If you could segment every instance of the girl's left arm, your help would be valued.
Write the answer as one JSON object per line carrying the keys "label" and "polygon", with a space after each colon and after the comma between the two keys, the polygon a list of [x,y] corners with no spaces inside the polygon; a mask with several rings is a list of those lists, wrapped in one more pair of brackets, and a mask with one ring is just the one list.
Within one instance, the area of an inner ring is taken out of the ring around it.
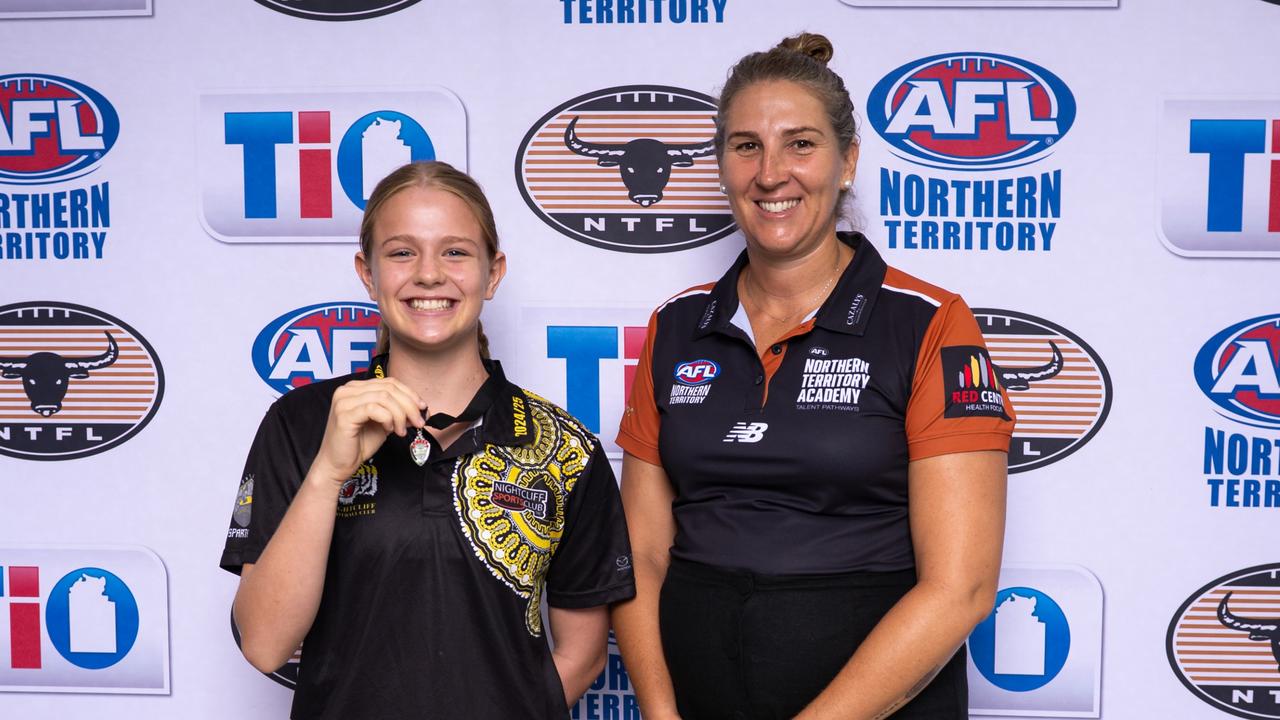
{"label": "girl's left arm", "polygon": [[879,720],[889,716],[923,690],[993,607],[999,574],[1005,521],[1007,454],[995,451],[978,451],[940,455],[910,462],[908,471],[909,516],[919,582],[884,616],[831,683],[795,720]]}
{"label": "girl's left arm", "polygon": [[550,607],[548,612],[551,635],[554,643],[553,659],[564,690],[566,705],[571,708],[596,678],[604,667],[607,654],[607,644],[609,625],[608,605],[580,609]]}

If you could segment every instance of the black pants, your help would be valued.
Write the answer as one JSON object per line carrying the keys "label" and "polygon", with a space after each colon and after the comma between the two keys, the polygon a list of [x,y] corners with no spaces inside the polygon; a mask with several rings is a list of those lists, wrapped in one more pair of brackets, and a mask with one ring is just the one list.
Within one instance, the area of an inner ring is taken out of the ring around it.
{"label": "black pants", "polygon": [[[673,559],[659,597],[662,646],[674,685],[678,709],[684,720],[780,720],[793,718],[829,684],[881,618],[916,582],[914,571],[794,577],[778,577],[729,570]],[[961,648],[926,689],[891,717],[895,719],[950,720],[968,718],[965,650]]]}

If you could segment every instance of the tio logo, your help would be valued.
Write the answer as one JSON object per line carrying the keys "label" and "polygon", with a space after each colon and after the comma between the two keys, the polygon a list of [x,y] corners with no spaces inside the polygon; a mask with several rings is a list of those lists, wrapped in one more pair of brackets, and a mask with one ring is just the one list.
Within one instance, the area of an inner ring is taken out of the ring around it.
{"label": "tio logo", "polygon": [[1166,101],[1161,134],[1161,239],[1172,252],[1189,256],[1239,256],[1243,257],[1280,256],[1280,100],[1261,101]]}
{"label": "tio logo", "polygon": [[281,315],[266,326],[255,339],[252,351],[254,365],[260,376],[272,389],[281,394],[306,384],[362,371],[367,368],[375,345],[380,317],[375,304],[355,302],[336,302],[307,306]]}
{"label": "tio logo", "polygon": [[560,326],[547,326],[546,335],[547,357],[565,360],[566,396],[566,410],[586,425],[591,432],[599,434],[601,430],[601,361],[619,359],[619,338],[622,338],[622,357],[625,361],[623,371],[624,377],[621,400],[624,404],[630,396],[639,357],[646,337],[647,326]]}
{"label": "tio logo", "polygon": [[225,242],[300,241],[354,241],[362,210],[376,183],[392,170],[413,161],[442,159],[465,171],[465,114],[458,100],[445,89],[410,92],[330,94],[296,93],[269,95],[213,95],[202,98],[200,150],[202,154],[203,216],[207,231]]}
{"label": "tio logo", "polygon": [[0,548],[0,609],[7,605],[7,640],[0,649],[0,690],[164,693],[168,690],[166,577],[158,558],[148,550],[123,548],[75,550]]}
{"label": "tio logo", "polygon": [[1012,715],[1038,717],[1099,717],[1103,602],[1102,587],[1089,571],[1078,566],[1010,566],[1002,567],[994,609],[969,637],[969,658],[970,714],[975,715]]}

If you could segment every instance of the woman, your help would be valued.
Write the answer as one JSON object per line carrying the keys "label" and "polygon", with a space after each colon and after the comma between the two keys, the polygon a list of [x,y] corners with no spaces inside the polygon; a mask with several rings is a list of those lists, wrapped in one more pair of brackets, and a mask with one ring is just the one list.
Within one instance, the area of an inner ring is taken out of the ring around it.
{"label": "woman", "polygon": [[[483,303],[493,297],[506,271],[490,206],[472,179],[442,162],[405,165],[380,182],[366,205],[354,267],[382,316],[377,352],[367,372],[308,385],[283,396],[269,409],[252,447],[221,565],[242,576],[233,608],[246,659],[264,673],[280,668],[305,638],[292,718],[562,718],[603,666],[608,628],[607,604],[633,596],[626,532],[613,474],[596,438],[560,409],[506,381],[499,364],[489,359],[479,320]],[[541,601],[545,586],[554,652],[542,636]]]}
{"label": "woman", "polygon": [[836,231],[837,216],[854,177],[858,152],[852,104],[840,78],[825,66],[833,51],[825,37],[805,34],[744,58],[734,67],[720,97],[716,141],[723,189],[746,240],[746,251],[718,282],[682,292],[655,311],[617,442],[625,449],[622,491],[634,551],[637,597],[613,610],[615,629],[646,720],[724,718],[967,718],[963,640],[993,605],[1003,537],[1006,456],[1013,420],[971,313],[959,297],[887,267],[864,236]]}

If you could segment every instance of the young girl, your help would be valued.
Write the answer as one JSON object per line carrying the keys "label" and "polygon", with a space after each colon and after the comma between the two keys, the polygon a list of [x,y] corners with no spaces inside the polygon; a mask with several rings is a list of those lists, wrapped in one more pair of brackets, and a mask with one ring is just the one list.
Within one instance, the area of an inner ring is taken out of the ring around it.
{"label": "young girl", "polygon": [[[250,452],[221,566],[242,576],[233,609],[246,659],[263,672],[276,670],[304,643],[292,718],[562,718],[603,666],[608,628],[607,605],[634,595],[628,540],[614,477],[597,439],[563,410],[507,381],[498,362],[489,359],[479,318],[485,301],[492,299],[507,269],[488,202],[473,179],[442,162],[422,162],[402,167],[380,182],[367,203],[354,267],[382,316],[377,352],[366,372],[307,385],[283,396],[268,410]],[[541,633],[545,592],[554,652]]]}

